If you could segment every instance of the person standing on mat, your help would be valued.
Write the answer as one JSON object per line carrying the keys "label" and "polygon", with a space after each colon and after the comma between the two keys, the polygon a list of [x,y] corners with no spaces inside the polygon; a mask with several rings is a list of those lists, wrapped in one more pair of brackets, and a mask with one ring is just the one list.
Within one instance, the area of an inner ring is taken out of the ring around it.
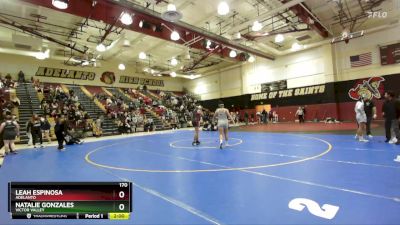
{"label": "person standing on mat", "polygon": [[64,149],[64,136],[66,132],[66,126],[64,121],[61,115],[57,115],[56,120],[56,122],[54,128],[55,133],[58,143],[58,150],[63,151]]}
{"label": "person standing on mat", "polygon": [[49,121],[48,120],[48,116],[46,115],[39,120],[41,120],[41,124],[42,138],[46,138],[48,142],[48,144],[51,144],[50,130],[51,126]]}
{"label": "person standing on mat", "polygon": [[364,139],[364,136],[366,128],[367,118],[364,108],[364,96],[362,96],[357,102],[355,106],[356,119],[358,124],[357,135],[357,139],[361,142],[368,142],[368,140]]}
{"label": "person standing on mat", "polygon": [[31,146],[33,143],[32,135],[31,124],[31,120],[28,120],[28,121],[25,126],[26,128],[26,133],[28,137],[28,144],[26,145]]}
{"label": "person standing on mat", "polygon": [[[385,99],[386,99],[382,107],[383,116],[385,119],[385,130],[386,138],[385,142],[389,142],[394,143],[398,146],[400,143],[400,138],[399,123],[397,119],[398,118],[397,111],[399,107],[399,102],[395,100],[395,94],[391,91],[386,91],[384,95]],[[394,133],[394,137],[391,136],[391,131],[392,129]]]}
{"label": "person standing on mat", "polygon": [[5,120],[0,126],[0,133],[3,133],[3,138],[5,149],[5,153],[8,154],[8,153],[17,154],[15,147],[15,140],[19,135],[19,124],[15,121],[12,118],[12,114],[7,114]]}
{"label": "person standing on mat", "polygon": [[200,124],[202,120],[203,114],[202,108],[201,106],[197,106],[194,111],[193,114],[193,118],[192,122],[193,126],[195,129],[194,139],[192,143],[193,146],[200,145],[199,138],[199,130]]}
{"label": "person standing on mat", "polygon": [[371,124],[372,120],[377,118],[376,109],[374,102],[371,99],[365,98],[364,103],[364,108],[367,118],[366,129],[366,133],[370,139],[371,138],[373,137],[371,131]]}
{"label": "person standing on mat", "polygon": [[261,114],[262,116],[262,123],[265,124],[267,123],[267,111],[264,109],[266,108],[264,108]]}
{"label": "person standing on mat", "polygon": [[217,126],[219,131],[220,149],[224,148],[223,147],[223,141],[225,138],[226,145],[228,141],[228,123],[229,125],[228,117],[234,124],[234,121],[229,112],[229,110],[224,107],[224,103],[222,102],[219,103],[219,108],[215,111],[213,120],[215,120],[217,118],[218,121]]}
{"label": "person standing on mat", "polygon": [[247,111],[245,111],[244,116],[245,125],[247,126],[249,122],[249,115]]}
{"label": "person standing on mat", "polygon": [[35,116],[34,114],[28,124],[28,130],[30,130],[32,134],[33,145],[35,149],[36,148],[37,148],[36,142],[37,144],[37,139],[39,139],[40,145],[40,147],[43,147],[42,135],[41,128],[41,122],[38,115],[36,113]]}
{"label": "person standing on mat", "polygon": [[299,107],[295,114],[295,116],[298,116],[299,122],[300,123],[304,123],[304,112],[302,107]]}

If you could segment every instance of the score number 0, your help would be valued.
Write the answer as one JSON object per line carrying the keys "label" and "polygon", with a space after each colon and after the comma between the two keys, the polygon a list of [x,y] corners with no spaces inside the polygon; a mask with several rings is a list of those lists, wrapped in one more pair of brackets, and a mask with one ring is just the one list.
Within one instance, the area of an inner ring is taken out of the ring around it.
{"label": "score number 0", "polygon": [[[123,191],[119,191],[118,196],[120,199],[124,199],[125,195],[125,192]],[[127,188],[128,187],[128,183],[119,183],[119,186],[123,188]],[[123,211],[125,209],[125,205],[123,204],[119,204],[119,206],[118,207],[120,211]]]}

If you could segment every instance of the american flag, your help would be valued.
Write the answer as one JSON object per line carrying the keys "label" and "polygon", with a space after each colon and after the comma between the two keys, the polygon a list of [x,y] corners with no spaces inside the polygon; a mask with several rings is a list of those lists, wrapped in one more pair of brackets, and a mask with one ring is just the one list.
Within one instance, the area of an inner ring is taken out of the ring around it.
{"label": "american flag", "polygon": [[369,53],[364,53],[359,55],[351,56],[350,57],[351,67],[359,67],[369,65],[373,64],[372,63],[372,56],[371,52],[367,52]]}

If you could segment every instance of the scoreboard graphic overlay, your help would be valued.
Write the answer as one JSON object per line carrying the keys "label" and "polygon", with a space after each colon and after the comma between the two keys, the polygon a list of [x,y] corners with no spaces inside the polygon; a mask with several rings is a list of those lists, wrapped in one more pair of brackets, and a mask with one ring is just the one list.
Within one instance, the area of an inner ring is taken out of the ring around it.
{"label": "scoreboard graphic overlay", "polygon": [[129,219],[132,208],[132,186],[130,182],[62,182],[58,183],[42,182],[9,182],[9,204],[8,209],[13,219],[111,219],[122,220]]}

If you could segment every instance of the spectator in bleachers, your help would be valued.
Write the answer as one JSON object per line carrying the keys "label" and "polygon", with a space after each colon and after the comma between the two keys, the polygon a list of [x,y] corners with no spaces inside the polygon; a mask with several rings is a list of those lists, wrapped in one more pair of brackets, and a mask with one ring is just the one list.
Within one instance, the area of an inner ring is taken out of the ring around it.
{"label": "spectator in bleachers", "polygon": [[39,79],[36,80],[35,79],[33,85],[36,91],[39,92],[43,93],[44,92],[43,90],[44,88],[40,83]]}
{"label": "spectator in bleachers", "polygon": [[13,105],[13,107],[19,107],[20,105],[20,100],[16,95],[12,95],[10,99],[10,100]]}
{"label": "spectator in bleachers", "polygon": [[55,90],[56,93],[61,93],[62,91],[62,89],[60,85],[58,85]]}
{"label": "spectator in bleachers", "polygon": [[78,101],[79,100],[77,95],[72,94],[71,96],[71,100],[73,103],[77,103]]}
{"label": "spectator in bleachers", "polygon": [[106,100],[106,104],[109,108],[113,103],[113,100],[112,102],[111,97],[108,97]]}
{"label": "spectator in bleachers", "polygon": [[65,123],[70,125],[72,129],[77,128],[82,136],[86,136],[87,133],[92,132],[91,123],[87,120],[90,119],[88,114],[85,110],[82,104],[79,104],[78,97],[71,89],[67,95],[62,88],[58,85],[54,89],[53,86],[45,86],[44,98],[41,105],[45,115],[50,115],[55,118],[57,115],[66,116]]}
{"label": "spectator in bleachers", "polygon": [[54,100],[51,104],[50,109],[51,115],[54,116],[58,114],[59,112],[59,104]]}
{"label": "spectator in bleachers", "polygon": [[19,71],[18,76],[18,82],[21,83],[25,83],[25,74],[21,71]]}

